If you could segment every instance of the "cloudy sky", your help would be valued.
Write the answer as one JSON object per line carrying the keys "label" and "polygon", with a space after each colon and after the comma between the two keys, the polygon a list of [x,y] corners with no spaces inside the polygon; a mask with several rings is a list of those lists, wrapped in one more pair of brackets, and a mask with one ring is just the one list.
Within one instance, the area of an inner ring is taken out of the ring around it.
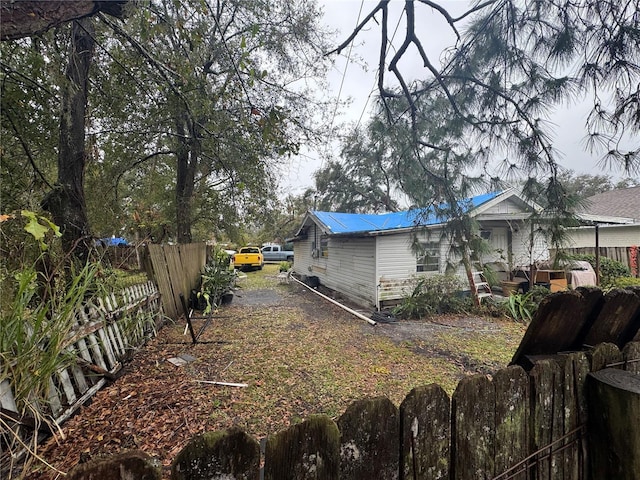
{"label": "cloudy sky", "polygon": [[[346,123],[365,123],[370,114],[370,107],[377,91],[376,80],[380,30],[376,24],[372,23],[356,39],[351,49],[347,48],[340,56],[335,56],[335,64],[329,76],[331,94],[343,101],[350,99],[348,108],[336,108],[334,128]],[[616,172],[604,172],[598,165],[598,157],[584,150],[584,124],[588,108],[586,104],[576,104],[556,113],[549,119],[555,126],[555,148],[561,153],[560,164],[579,173],[601,174],[606,173],[616,177]],[[346,40],[360,18],[364,18],[376,4],[378,0],[318,0],[324,11],[323,23],[330,29],[338,32],[335,38],[336,46]],[[438,60],[443,49],[454,44],[455,36],[441,15],[432,9],[416,3],[416,16],[424,29],[428,29],[428,39],[424,45],[433,64]],[[291,159],[284,172],[284,193],[298,194],[313,185],[312,173],[323,165],[319,153],[303,149],[300,156]],[[404,36],[403,23],[398,21],[401,17],[404,0],[392,0],[390,7],[390,25],[397,26],[396,43]],[[427,78],[419,60],[402,64],[402,71],[409,78]],[[466,0],[447,0],[438,2],[453,15],[463,13],[470,2]],[[334,158],[338,158],[338,144],[330,145],[334,154]]]}

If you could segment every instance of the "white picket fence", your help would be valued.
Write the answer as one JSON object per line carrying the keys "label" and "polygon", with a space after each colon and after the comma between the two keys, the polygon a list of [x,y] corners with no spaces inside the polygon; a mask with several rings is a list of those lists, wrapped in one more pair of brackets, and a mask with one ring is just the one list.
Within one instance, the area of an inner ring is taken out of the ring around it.
{"label": "white picket fence", "polygon": [[[38,410],[59,425],[71,416],[77,409],[106,384],[108,380],[122,368],[122,362],[126,356],[149,339],[155,336],[157,327],[161,322],[163,315],[160,293],[153,282],[127,287],[119,296],[113,295],[93,303],[87,303],[76,314],[75,328],[69,334],[64,348],[77,359],[69,367],[60,370],[49,379],[50,385],[48,402],[44,405],[38,405]],[[18,418],[18,410],[11,387],[11,378],[2,378],[0,382],[0,406],[5,419],[9,419],[13,411]],[[15,427],[22,437],[34,435],[24,425],[24,421],[16,421]]]}

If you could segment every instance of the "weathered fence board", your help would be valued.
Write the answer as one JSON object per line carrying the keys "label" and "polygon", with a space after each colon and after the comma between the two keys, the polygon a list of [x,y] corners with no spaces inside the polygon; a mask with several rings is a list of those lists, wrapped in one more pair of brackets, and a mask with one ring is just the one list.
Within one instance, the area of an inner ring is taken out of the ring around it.
{"label": "weathered fence board", "polygon": [[[638,316],[640,313],[640,295],[637,294],[630,290],[615,289],[606,294],[604,298],[605,302],[600,313],[598,318],[589,331],[586,336],[584,342],[588,345],[594,346],[604,342],[611,342],[621,347],[632,340],[638,329]],[[603,321],[599,320],[601,317]]]}
{"label": "weathered fence board", "polygon": [[[63,349],[74,361],[57,371],[48,381],[49,387],[47,404],[31,406],[41,411],[43,415],[50,416],[59,424],[71,416],[77,408],[85,402],[106,383],[103,376],[111,374],[121,366],[120,362],[132,347],[139,347],[145,340],[144,334],[155,331],[156,317],[162,316],[161,306],[158,300],[159,295],[155,286],[149,283],[144,286],[127,289],[121,294],[130,299],[134,290],[138,300],[135,304],[111,310],[99,305],[88,304],[76,311],[74,327],[63,343]],[[2,408],[21,416],[19,405],[15,402],[11,388],[11,377],[0,381],[0,401]],[[26,443],[34,433],[23,427],[25,438],[21,441]],[[121,327],[132,322],[138,322],[135,328],[129,329]],[[116,305],[115,298],[111,302],[112,307]]]}
{"label": "weathered fence board", "polygon": [[452,447],[454,478],[459,480],[472,479],[488,479],[493,478],[495,471],[495,459],[494,455],[495,443],[495,385],[484,375],[474,375],[461,379],[452,397]]}
{"label": "weathered fence board", "polygon": [[586,459],[586,438],[584,426],[587,416],[587,411],[585,387],[586,378],[589,371],[589,363],[585,354],[580,352],[568,355],[563,366],[564,400],[563,404],[564,422],[562,449],[564,447],[564,480],[581,480],[585,478],[587,470]]}
{"label": "weathered fence board", "polygon": [[337,425],[328,417],[324,415],[316,415],[303,422],[275,435],[268,437],[265,451],[264,480],[335,480],[339,478],[340,458],[340,435]]}
{"label": "weathered fence board", "polygon": [[[529,454],[530,395],[529,376],[520,366],[511,366],[496,373],[493,379],[496,394],[495,401],[495,471],[497,475],[508,470]],[[510,473],[509,478],[516,480],[527,480],[526,464]]]}
{"label": "weathered fence board", "polygon": [[588,384],[588,398],[590,406],[596,414],[589,416],[589,428],[592,440],[590,451],[592,478],[627,480],[637,480],[640,476],[640,376],[628,371],[607,368],[590,374]]}
{"label": "weathered fence board", "polygon": [[191,290],[198,287],[202,270],[206,263],[206,243],[196,243],[184,245],[149,245],[148,248],[153,270],[153,275],[161,292],[165,315],[174,320],[184,313],[179,296],[182,292],[185,297],[189,296]]}
{"label": "weathered fence board", "polygon": [[[173,480],[257,480],[260,472],[260,445],[256,440],[237,428],[228,430],[206,433],[193,438],[174,460],[171,467]],[[229,456],[228,452],[233,452],[233,456]]]}
{"label": "weathered fence board", "polygon": [[603,296],[599,290],[591,288],[579,288],[571,292],[561,292],[550,295],[541,304],[530,324],[511,362],[529,369],[538,358],[560,353],[579,350],[605,342],[614,343],[620,348],[640,335],[640,323],[637,319],[640,315],[640,289],[631,288],[614,290]]}
{"label": "weathered fence board", "polygon": [[449,479],[450,473],[450,441],[451,433],[450,398],[439,385],[432,384],[412,389],[400,406],[400,434],[401,442],[400,479],[405,480],[442,480]]}
{"label": "weathered fence board", "polygon": [[625,362],[624,369],[636,374],[640,374],[640,342],[631,342],[625,346],[623,350],[623,358]]}
{"label": "weathered fence board", "polygon": [[397,480],[399,469],[398,457],[399,445],[399,416],[397,407],[386,397],[379,397],[371,399],[363,399],[352,404],[337,421],[337,425],[340,431],[340,479],[345,480],[367,480],[373,478],[380,480]]}
{"label": "weathered fence board", "polygon": [[537,453],[536,464],[534,465],[532,478],[536,480],[549,480],[561,478],[562,466],[562,455],[558,456],[556,452],[561,446],[556,443],[563,435],[563,407],[562,396],[557,394],[562,391],[562,373],[558,363],[552,360],[543,360],[535,364],[530,373],[533,423],[532,434],[532,450]]}

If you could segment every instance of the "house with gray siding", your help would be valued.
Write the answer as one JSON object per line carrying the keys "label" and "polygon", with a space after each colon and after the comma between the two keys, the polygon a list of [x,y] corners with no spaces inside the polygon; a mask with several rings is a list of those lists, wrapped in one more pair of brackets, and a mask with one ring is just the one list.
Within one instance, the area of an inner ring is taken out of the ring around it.
{"label": "house with gray siding", "polygon": [[[295,271],[299,276],[316,277],[319,283],[340,293],[352,301],[363,306],[380,308],[403,298],[420,277],[443,274],[452,260],[450,240],[442,233],[447,221],[419,210],[381,214],[357,214],[315,211],[307,212],[294,239]],[[467,211],[479,224],[479,234],[491,245],[491,251],[480,260],[484,264],[497,262],[515,267],[548,258],[548,248],[545,240],[528,225],[528,219],[540,206],[523,199],[517,191],[512,189],[477,196],[465,201]],[[463,277],[464,271],[460,268],[458,272]],[[420,249],[414,248],[418,242]]]}

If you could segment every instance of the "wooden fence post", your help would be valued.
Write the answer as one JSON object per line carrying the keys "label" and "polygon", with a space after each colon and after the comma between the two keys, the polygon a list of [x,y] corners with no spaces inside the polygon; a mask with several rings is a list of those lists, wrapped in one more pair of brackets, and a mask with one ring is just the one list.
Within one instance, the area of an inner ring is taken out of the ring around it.
{"label": "wooden fence post", "polygon": [[378,480],[397,480],[399,472],[399,417],[397,408],[387,397],[378,397],[369,399],[364,399],[351,404],[337,422],[340,433],[340,480],[369,480],[374,478]]}
{"label": "wooden fence post", "polygon": [[640,376],[632,372],[610,368],[589,374],[588,387],[589,410],[596,413],[589,416],[589,434],[592,478],[602,479],[633,480],[640,478]]}
{"label": "wooden fence post", "polygon": [[616,289],[607,293],[604,298],[605,301],[598,317],[584,339],[585,344],[594,346],[604,342],[610,342],[615,344],[620,348],[632,340],[637,331],[637,318],[640,313],[640,290],[636,292],[630,289],[628,290]]}
{"label": "wooden fence post", "polygon": [[106,458],[95,459],[83,464],[74,467],[65,478],[68,480],[91,480],[98,479],[121,480],[137,479],[160,480],[161,474],[160,469],[153,465],[152,458],[144,452],[138,451],[131,451],[110,456]]}
{"label": "wooden fence post", "polygon": [[257,441],[238,428],[233,428],[225,431],[210,432],[194,437],[177,456],[172,463],[172,480],[258,480],[260,470],[260,447]]}
{"label": "wooden fence post", "polygon": [[629,371],[633,373],[640,374],[640,341],[631,342],[626,345],[623,350],[623,356],[625,363],[625,370]]}
{"label": "wooden fence post", "polygon": [[440,480],[449,479],[450,467],[451,421],[450,400],[443,388],[436,384],[413,388],[400,405],[400,439],[401,443],[400,462],[400,480]]}
{"label": "wooden fence post", "polygon": [[340,455],[340,434],[337,426],[327,415],[313,415],[307,420],[275,435],[269,436],[266,443],[264,473],[265,480],[335,480],[339,479]]}
{"label": "wooden fence post", "polygon": [[[529,454],[530,391],[528,374],[518,365],[499,370],[495,375],[493,381],[496,393],[495,404],[495,474],[501,474],[514,466]],[[513,468],[507,478],[518,480],[524,480],[528,478],[527,466],[525,465]]]}
{"label": "wooden fence post", "polygon": [[452,397],[452,457],[453,478],[460,480],[492,479],[494,475],[495,466],[494,461],[495,439],[495,389],[493,383],[484,375],[474,375],[461,379]]}
{"label": "wooden fence post", "polygon": [[563,431],[564,435],[568,435],[563,442],[564,448],[564,480],[580,480],[588,478],[587,445],[586,436],[587,409],[585,385],[589,370],[589,363],[585,354],[581,352],[568,355],[563,366],[564,374],[564,427]]}
{"label": "wooden fence post", "polygon": [[539,452],[536,458],[536,463],[531,478],[537,480],[549,480],[561,478],[563,454],[558,455],[556,451],[560,449],[561,444],[553,443],[562,436],[563,422],[562,382],[563,376],[559,365],[554,360],[542,360],[537,363],[530,372],[532,408],[531,412],[532,424],[531,438],[533,443],[531,447],[532,452]]}

